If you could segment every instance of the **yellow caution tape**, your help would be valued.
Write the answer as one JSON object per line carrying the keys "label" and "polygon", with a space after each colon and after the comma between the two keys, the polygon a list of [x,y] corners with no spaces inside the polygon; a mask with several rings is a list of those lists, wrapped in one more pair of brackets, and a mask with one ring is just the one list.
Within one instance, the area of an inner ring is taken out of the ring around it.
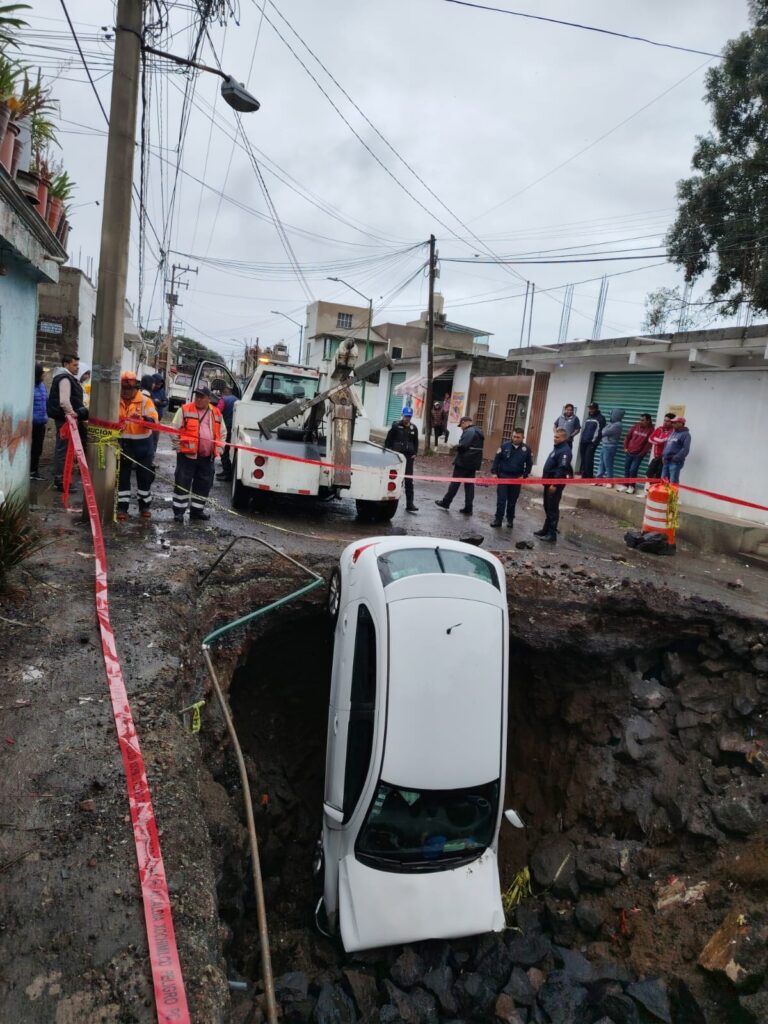
{"label": "yellow caution tape", "polygon": [[193,717],[192,715],[191,731],[193,735],[199,732],[201,728],[201,708],[205,705],[206,701],[205,700],[201,700],[192,705]]}

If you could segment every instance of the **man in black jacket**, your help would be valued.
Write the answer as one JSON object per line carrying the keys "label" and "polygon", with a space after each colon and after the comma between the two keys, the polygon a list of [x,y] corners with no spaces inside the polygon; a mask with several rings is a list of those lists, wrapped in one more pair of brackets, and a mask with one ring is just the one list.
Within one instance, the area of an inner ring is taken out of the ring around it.
{"label": "man in black jacket", "polygon": [[[559,428],[554,431],[554,447],[544,465],[542,474],[544,479],[565,479],[570,475],[572,459],[572,450],[565,429]],[[564,485],[544,484],[543,491],[545,522],[543,528],[533,534],[545,541],[555,543],[557,539],[557,529],[559,521],[559,508]]]}
{"label": "man in black jacket", "polygon": [[56,440],[54,454],[54,485],[57,491],[63,491],[63,478],[65,459],[69,441],[61,435],[61,430],[65,423],[67,415],[75,415],[78,419],[80,436],[85,446],[86,434],[84,423],[88,416],[88,411],[84,402],[84,391],[78,377],[79,365],[79,356],[72,354],[64,354],[61,359],[61,366],[54,371],[47,402],[47,410],[49,417],[53,419],[56,427]]}
{"label": "man in black jacket", "polygon": [[579,440],[580,462],[581,478],[590,479],[594,477],[594,457],[602,437],[602,432],[606,424],[606,418],[602,415],[598,403],[591,403],[588,408],[588,415],[583,425]]}
{"label": "man in black jacket", "polygon": [[[482,463],[483,454],[484,436],[481,430],[474,425],[471,416],[465,416],[460,419],[459,426],[462,430],[462,434],[456,449],[453,470],[453,477],[474,478]],[[467,515],[472,515],[475,486],[471,483],[464,483],[465,503],[460,512]],[[435,502],[438,506],[447,510],[459,489],[460,484],[454,480],[449,486],[444,498]]]}
{"label": "man in black jacket", "polygon": [[418,429],[412,423],[412,409],[405,407],[402,411],[402,419],[394,423],[388,432],[385,442],[385,448],[404,454],[406,460],[404,486],[406,498],[406,512],[417,513],[418,509],[414,503],[414,487],[412,477],[414,470],[414,459],[418,453],[419,443]]}

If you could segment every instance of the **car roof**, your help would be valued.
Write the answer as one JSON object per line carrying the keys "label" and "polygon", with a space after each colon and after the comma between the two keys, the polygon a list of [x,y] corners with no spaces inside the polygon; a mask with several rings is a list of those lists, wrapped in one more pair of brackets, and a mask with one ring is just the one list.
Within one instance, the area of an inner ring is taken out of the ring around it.
{"label": "car roof", "polygon": [[[342,553],[340,561],[343,569],[354,574],[363,584],[368,593],[379,592],[387,604],[405,597],[431,594],[437,586],[440,592],[445,593],[449,590],[458,596],[464,594],[471,599],[480,600],[507,608],[504,567],[496,556],[473,545],[446,538],[417,536],[413,537],[377,537],[363,539],[347,546]],[[438,549],[454,551],[478,557],[491,564],[497,573],[500,589],[483,581],[452,573],[419,574],[403,578],[385,587],[380,576],[377,563],[378,557],[389,552],[408,550]]]}

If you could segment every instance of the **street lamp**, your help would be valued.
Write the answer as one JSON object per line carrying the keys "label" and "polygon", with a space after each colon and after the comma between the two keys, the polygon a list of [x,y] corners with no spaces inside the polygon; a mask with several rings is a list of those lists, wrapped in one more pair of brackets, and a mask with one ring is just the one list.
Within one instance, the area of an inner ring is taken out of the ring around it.
{"label": "street lamp", "polygon": [[216,75],[222,78],[221,93],[222,97],[227,104],[235,110],[242,113],[257,112],[260,108],[260,103],[254,96],[247,91],[242,83],[238,83],[233,77],[216,68],[183,58],[161,50],[142,44],[142,49],[146,52],[168,59],[180,65],[196,68]]}
{"label": "street lamp", "polygon": [[372,311],[373,299],[367,297],[361,292],[349,283],[337,277],[328,277],[327,280],[343,284],[368,302],[369,306],[369,315],[367,325],[365,357],[367,361],[371,356],[370,334],[372,322]]}
{"label": "street lamp", "polygon": [[279,311],[271,310],[272,314],[281,316],[298,326],[300,331],[300,341],[298,362],[301,364],[302,360],[303,336],[303,324],[297,321],[286,314]]}

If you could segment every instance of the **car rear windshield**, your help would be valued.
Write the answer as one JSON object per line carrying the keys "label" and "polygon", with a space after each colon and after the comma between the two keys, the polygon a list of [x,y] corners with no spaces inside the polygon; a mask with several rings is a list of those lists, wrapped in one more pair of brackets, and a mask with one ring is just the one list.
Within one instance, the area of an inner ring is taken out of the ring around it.
{"label": "car rear windshield", "polygon": [[439,573],[469,576],[489,583],[500,590],[499,583],[495,567],[487,560],[479,556],[454,550],[439,548],[408,548],[389,552],[378,557],[378,567],[384,587],[407,576]]}
{"label": "car rear windshield", "polygon": [[179,385],[187,385],[191,384],[192,379],[191,375],[183,374],[177,374],[173,379],[172,383]]}
{"label": "car rear windshield", "polygon": [[439,869],[449,865],[476,859],[490,844],[494,835],[498,809],[499,781],[495,780],[486,784],[465,789],[443,790],[422,790],[397,787],[381,781],[358,838],[356,848],[358,859],[373,866],[398,871]]}
{"label": "car rear windshield", "polygon": [[320,383],[318,378],[279,373],[270,371],[263,374],[257,383],[252,399],[258,401],[263,401],[280,404],[286,404],[296,399],[315,397]]}

